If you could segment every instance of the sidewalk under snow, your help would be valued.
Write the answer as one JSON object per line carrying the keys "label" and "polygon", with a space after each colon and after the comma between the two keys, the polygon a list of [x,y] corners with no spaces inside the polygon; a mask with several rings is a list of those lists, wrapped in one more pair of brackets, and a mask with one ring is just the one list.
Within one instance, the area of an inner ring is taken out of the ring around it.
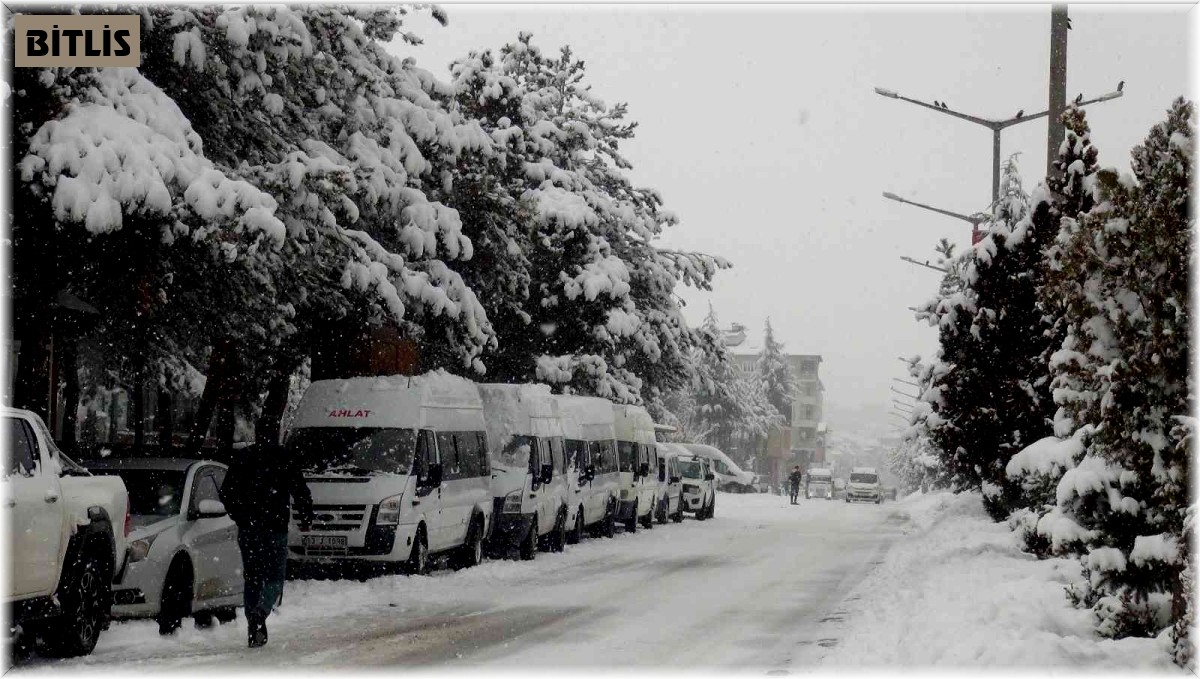
{"label": "sidewalk under snow", "polygon": [[1117,641],[1096,638],[1090,611],[1073,608],[1063,594],[1064,584],[1080,577],[1077,561],[1066,559],[1038,560],[1020,549],[1018,537],[1005,524],[992,522],[985,513],[978,493],[941,492],[907,497],[891,506],[895,519],[908,521],[908,534],[897,541],[882,562],[846,597],[843,616],[828,631],[839,640],[819,661],[825,670],[845,666],[891,666],[1056,667],[1097,670],[1132,669],[1156,671],[1177,671],[1170,660],[1167,634],[1158,639],[1131,638]]}

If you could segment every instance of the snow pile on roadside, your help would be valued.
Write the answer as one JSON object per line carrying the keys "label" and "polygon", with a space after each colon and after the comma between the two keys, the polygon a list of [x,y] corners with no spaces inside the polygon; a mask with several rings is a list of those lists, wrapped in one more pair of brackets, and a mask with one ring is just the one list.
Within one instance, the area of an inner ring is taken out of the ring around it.
{"label": "snow pile on roadside", "polygon": [[1117,641],[1097,639],[1090,611],[1073,608],[1064,597],[1063,585],[1080,577],[1078,562],[1065,559],[1038,560],[1021,551],[1018,536],[1002,523],[994,523],[985,515],[979,494],[941,492],[907,497],[896,504],[891,515],[911,523],[910,534],[896,543],[881,564],[845,599],[845,620],[838,625],[839,644],[820,660],[823,666],[991,666],[1125,668],[1172,670],[1166,639],[1129,638]]}

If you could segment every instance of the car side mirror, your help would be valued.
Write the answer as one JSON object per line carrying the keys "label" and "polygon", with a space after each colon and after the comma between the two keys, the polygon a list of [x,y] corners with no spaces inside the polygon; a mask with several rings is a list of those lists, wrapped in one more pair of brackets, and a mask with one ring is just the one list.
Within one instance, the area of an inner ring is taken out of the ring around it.
{"label": "car side mirror", "polygon": [[647,477],[649,474],[649,463],[642,463],[639,468],[638,475],[642,477]]}
{"label": "car side mirror", "polygon": [[227,512],[223,503],[219,501],[210,499],[200,500],[195,511],[190,513],[189,519],[193,520],[207,518],[218,518],[227,516]]}
{"label": "car side mirror", "polygon": [[670,485],[671,484],[676,484],[681,482],[681,477],[677,476],[671,476],[669,480]]}
{"label": "car side mirror", "polygon": [[441,485],[442,479],[442,468],[439,462],[434,464],[430,464],[425,474],[418,481],[419,486],[431,488]]}
{"label": "car side mirror", "polygon": [[596,469],[594,465],[590,465],[586,467],[585,476],[588,481],[594,480],[596,473]]}
{"label": "car side mirror", "polygon": [[550,483],[553,479],[553,466],[548,464],[542,466],[541,475],[541,483],[546,484]]}
{"label": "car side mirror", "polygon": [[708,472],[705,476],[705,480],[711,481],[715,479],[715,474],[712,472]]}

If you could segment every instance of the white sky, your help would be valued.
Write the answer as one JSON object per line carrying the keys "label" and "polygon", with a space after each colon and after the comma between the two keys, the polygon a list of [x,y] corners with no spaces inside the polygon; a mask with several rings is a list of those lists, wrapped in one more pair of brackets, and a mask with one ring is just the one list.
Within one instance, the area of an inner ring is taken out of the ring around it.
{"label": "white sky", "polygon": [[[568,44],[585,62],[594,92],[608,103],[627,102],[638,136],[624,147],[636,184],[656,188],[681,221],[662,244],[722,255],[735,265],[717,277],[712,294],[680,288],[690,322],[699,323],[711,301],[722,323],[743,322],[758,336],[768,315],[789,352],[822,354],[827,417],[835,429],[886,423],[892,378],[905,376],[898,355],[931,354],[936,348],[936,331],[917,323],[908,309],[935,293],[939,274],[898,260],[901,254],[927,260],[940,236],[968,246],[969,224],[882,199],[883,190],[964,214],[984,209],[990,201],[992,140],[990,130],[872,92],[878,85],[924,101],[943,100],[955,109],[989,119],[1046,109],[1050,6],[885,8],[792,6],[564,6],[444,5],[451,22],[445,29],[425,17],[409,25],[427,44],[394,49],[445,79],[448,63],[474,49],[497,48],[527,30],[544,51]],[[1188,5],[1156,7],[1074,6],[1068,54],[1068,97],[1100,95],[1125,80],[1125,97],[1086,108],[1102,165],[1128,167],[1128,151],[1162,118],[1174,97],[1191,93],[1188,67]],[[1001,155],[1017,154],[1028,191],[1044,172],[1046,121],[1042,118],[1004,131]]]}

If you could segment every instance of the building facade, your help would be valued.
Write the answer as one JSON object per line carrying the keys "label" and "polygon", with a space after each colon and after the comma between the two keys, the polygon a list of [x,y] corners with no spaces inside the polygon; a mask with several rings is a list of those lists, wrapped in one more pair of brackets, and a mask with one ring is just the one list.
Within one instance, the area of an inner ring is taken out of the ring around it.
{"label": "building facade", "polygon": [[[825,463],[825,447],[826,427],[824,422],[823,399],[824,388],[819,375],[822,356],[807,354],[786,354],[795,382],[795,389],[787,430],[768,437],[766,450],[757,451],[755,472],[769,476],[772,485],[780,483],[792,466],[799,465],[803,467]],[[743,376],[757,378],[758,373],[756,364],[761,348],[757,344],[747,341],[745,326],[735,325],[725,333],[725,342],[730,351],[736,370]]]}

